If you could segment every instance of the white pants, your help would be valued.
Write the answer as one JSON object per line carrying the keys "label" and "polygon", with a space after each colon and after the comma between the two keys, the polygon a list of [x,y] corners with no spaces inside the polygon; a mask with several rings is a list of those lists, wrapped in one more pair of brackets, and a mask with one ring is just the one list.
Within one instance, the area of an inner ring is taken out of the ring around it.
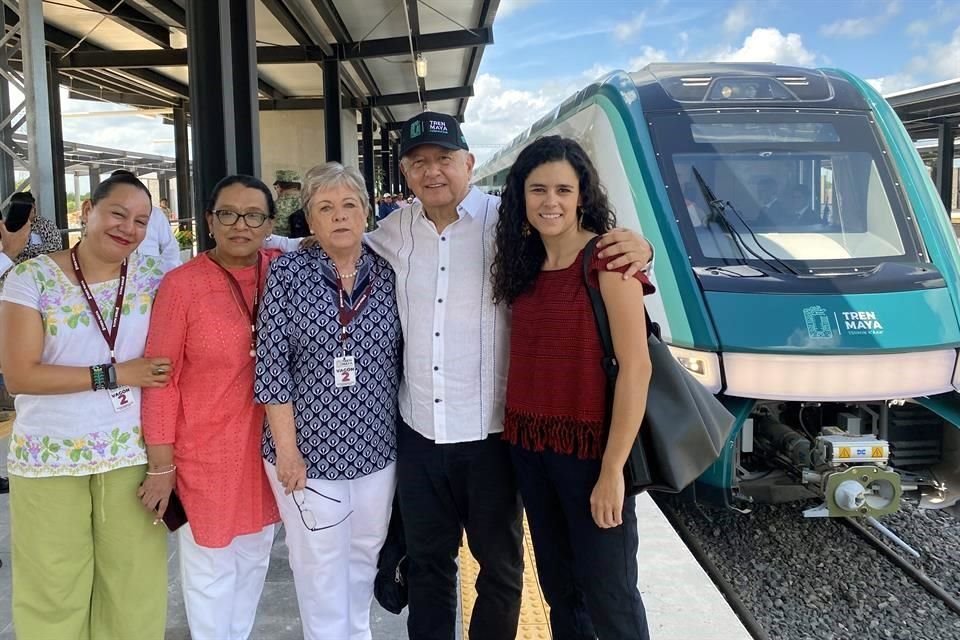
{"label": "white pants", "polygon": [[[291,568],[293,573],[305,640],[371,640],[369,617],[378,555],[386,537],[396,483],[396,466],[394,462],[379,472],[353,480],[332,481],[321,479],[308,479],[308,487],[340,501],[339,505],[308,490],[287,496],[278,480],[275,466],[265,461],[265,469],[279,507],[285,530]],[[313,513],[306,518],[313,528],[326,527],[347,518],[337,526],[317,531],[308,530],[301,515],[301,510]]]}
{"label": "white pants", "polygon": [[268,568],[275,529],[274,525],[269,525],[259,532],[236,537],[226,548],[202,547],[196,543],[188,523],[178,530],[179,553],[184,602],[192,640],[247,640],[251,633]]}

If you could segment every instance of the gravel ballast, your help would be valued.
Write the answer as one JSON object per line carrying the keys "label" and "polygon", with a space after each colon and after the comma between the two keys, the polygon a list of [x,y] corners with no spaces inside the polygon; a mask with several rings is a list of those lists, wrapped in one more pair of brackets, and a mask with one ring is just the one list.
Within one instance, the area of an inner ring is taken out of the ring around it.
{"label": "gravel ballast", "polygon": [[[757,505],[749,515],[699,507],[670,498],[660,504],[672,510],[700,543],[725,579],[733,584],[742,601],[773,640],[960,640],[960,617],[884,558],[876,549],[838,521],[824,518],[804,519],[801,512],[809,504]],[[905,503],[903,511],[880,520],[921,554],[913,563],[955,597],[960,598],[960,522],[945,512],[921,510]]]}

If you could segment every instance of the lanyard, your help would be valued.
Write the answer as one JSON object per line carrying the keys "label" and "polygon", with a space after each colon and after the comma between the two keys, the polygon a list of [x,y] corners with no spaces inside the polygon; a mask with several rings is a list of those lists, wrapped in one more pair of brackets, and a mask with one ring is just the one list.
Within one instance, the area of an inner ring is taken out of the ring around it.
{"label": "lanyard", "polygon": [[103,316],[90,288],[83,275],[77,256],[77,244],[70,251],[73,270],[86,301],[110,352],[111,363],[116,363],[115,350],[122,310],[126,284],[128,263],[125,258],[121,265],[118,290],[113,312],[112,323],[109,331]]}
{"label": "lanyard", "polygon": [[369,300],[369,298],[373,290],[373,272],[371,271],[370,281],[360,297],[356,301],[353,305],[346,304],[344,298],[344,290],[341,279],[338,272],[338,291],[339,297],[338,318],[341,328],[341,343],[343,354],[346,355],[346,345],[348,338],[348,326],[360,312]]}
{"label": "lanyard", "polygon": [[242,288],[240,284],[233,274],[216,260],[209,251],[207,255],[215,265],[219,267],[222,272],[226,277],[234,294],[235,300],[250,323],[251,335],[251,357],[255,356],[256,346],[256,324],[260,302],[261,294],[260,288],[261,284],[262,262],[259,253],[257,255],[255,287],[252,308],[247,306],[245,300]]}

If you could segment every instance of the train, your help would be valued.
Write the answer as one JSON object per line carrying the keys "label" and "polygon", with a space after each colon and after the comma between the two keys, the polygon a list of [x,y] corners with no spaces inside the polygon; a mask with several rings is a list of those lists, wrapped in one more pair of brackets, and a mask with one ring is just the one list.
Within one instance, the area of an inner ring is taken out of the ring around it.
{"label": "train", "polygon": [[570,96],[474,171],[473,183],[485,191],[499,191],[518,152],[539,136],[559,134],[579,140],[593,159],[621,225],[639,231],[655,249],[651,277],[657,292],[646,300],[646,308],[678,362],[715,395],[736,418],[736,426],[720,457],[690,488],[696,499],[743,511],[758,503],[803,501],[805,517],[878,517],[898,511],[906,499],[924,508],[960,508],[960,368],[960,252],[952,224],[913,143],[893,109],[871,85],[845,70],[764,64],[712,63],[693,64],[657,63],[635,72],[615,71]]}

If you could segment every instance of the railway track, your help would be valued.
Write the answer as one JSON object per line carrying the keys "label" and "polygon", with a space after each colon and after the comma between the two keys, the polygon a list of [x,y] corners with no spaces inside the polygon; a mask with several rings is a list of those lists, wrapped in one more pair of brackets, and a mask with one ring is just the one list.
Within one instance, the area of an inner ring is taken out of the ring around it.
{"label": "railway track", "polygon": [[960,540],[960,524],[943,512],[921,512],[910,507],[893,518],[893,528],[909,532],[908,542],[922,554],[916,561],[855,521],[802,518],[798,505],[759,505],[754,512],[746,515],[703,509],[674,497],[655,496],[656,502],[756,640],[862,640],[866,639],[921,640],[960,640],[960,560],[955,558]]}

